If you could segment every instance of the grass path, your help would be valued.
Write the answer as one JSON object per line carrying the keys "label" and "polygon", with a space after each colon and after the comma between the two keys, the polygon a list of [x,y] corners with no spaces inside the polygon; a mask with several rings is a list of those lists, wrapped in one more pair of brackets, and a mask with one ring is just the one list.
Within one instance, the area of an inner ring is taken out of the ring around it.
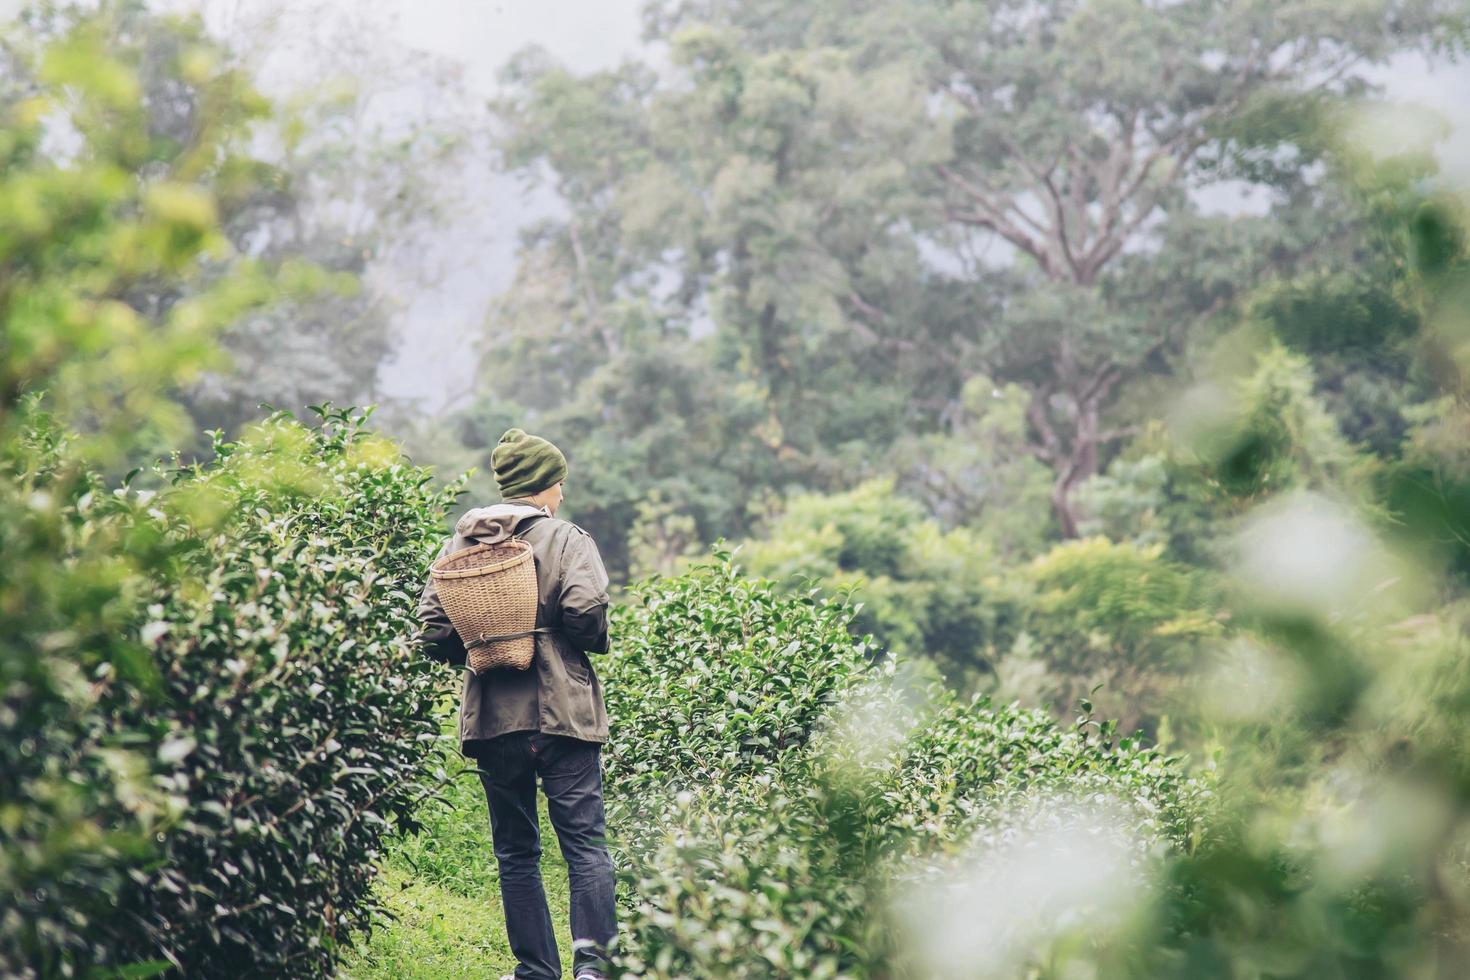
{"label": "grass path", "polygon": [[[369,940],[349,955],[339,975],[351,980],[491,980],[514,969],[515,963],[506,938],[487,807],[478,779],[468,772],[456,778],[446,792],[446,802],[429,804],[421,816],[426,828],[418,837],[396,843],[385,864],[376,888],[396,919],[377,926]],[[548,818],[544,797],[538,797],[542,846],[542,876],[562,958],[564,974],[569,976],[571,964],[567,869]]]}

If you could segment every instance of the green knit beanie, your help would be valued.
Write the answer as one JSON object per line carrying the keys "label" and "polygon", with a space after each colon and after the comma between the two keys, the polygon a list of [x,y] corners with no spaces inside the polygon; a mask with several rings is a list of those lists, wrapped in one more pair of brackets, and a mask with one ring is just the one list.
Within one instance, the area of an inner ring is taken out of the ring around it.
{"label": "green knit beanie", "polygon": [[519,428],[511,428],[501,436],[491,455],[492,468],[503,499],[529,496],[555,485],[566,477],[568,470],[566,458],[556,446],[547,440],[528,434]]}

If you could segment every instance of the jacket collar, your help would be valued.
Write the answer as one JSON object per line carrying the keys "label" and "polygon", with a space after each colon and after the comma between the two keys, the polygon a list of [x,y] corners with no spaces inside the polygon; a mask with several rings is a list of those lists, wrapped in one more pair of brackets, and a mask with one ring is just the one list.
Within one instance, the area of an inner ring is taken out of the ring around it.
{"label": "jacket collar", "polygon": [[456,523],[455,530],[457,536],[487,544],[492,544],[510,537],[521,522],[536,516],[551,516],[548,509],[530,504],[519,498],[467,511]]}
{"label": "jacket collar", "polygon": [[530,498],[522,497],[504,499],[501,503],[534,508],[548,516],[552,516],[550,510],[544,505],[537,505],[531,502]]}

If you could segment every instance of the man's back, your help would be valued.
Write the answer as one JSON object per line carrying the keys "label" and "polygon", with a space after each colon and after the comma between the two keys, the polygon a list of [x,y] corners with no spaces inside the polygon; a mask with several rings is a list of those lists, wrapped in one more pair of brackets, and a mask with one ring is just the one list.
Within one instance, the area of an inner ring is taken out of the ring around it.
{"label": "man's back", "polygon": [[[519,498],[467,512],[457,523],[454,536],[446,541],[440,555],[517,535],[533,548],[539,596],[536,625],[551,627],[553,631],[536,635],[536,657],[526,671],[504,668],[491,670],[480,676],[466,671],[461,700],[460,735],[462,752],[473,755],[476,743],[513,731],[534,730],[604,743],[609,736],[601,686],[587,654],[608,652],[607,575],[594,541],[585,530]],[[430,578],[421,597],[420,614],[431,657],[458,665],[464,662],[464,645],[449,623]]]}

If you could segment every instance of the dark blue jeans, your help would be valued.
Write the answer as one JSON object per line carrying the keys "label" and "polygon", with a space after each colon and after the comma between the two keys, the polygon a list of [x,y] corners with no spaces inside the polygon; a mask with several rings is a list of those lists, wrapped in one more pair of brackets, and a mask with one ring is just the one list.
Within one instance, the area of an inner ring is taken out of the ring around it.
{"label": "dark blue jeans", "polygon": [[561,980],[560,959],[538,865],[541,854],[536,793],[538,774],[547,798],[549,817],[568,867],[574,978],[588,972],[606,975],[606,957],[616,939],[614,869],[605,844],[605,820],[601,773],[601,744],[566,736],[521,730],[491,739],[474,749],[487,797],[509,943],[517,961],[516,980]]}

